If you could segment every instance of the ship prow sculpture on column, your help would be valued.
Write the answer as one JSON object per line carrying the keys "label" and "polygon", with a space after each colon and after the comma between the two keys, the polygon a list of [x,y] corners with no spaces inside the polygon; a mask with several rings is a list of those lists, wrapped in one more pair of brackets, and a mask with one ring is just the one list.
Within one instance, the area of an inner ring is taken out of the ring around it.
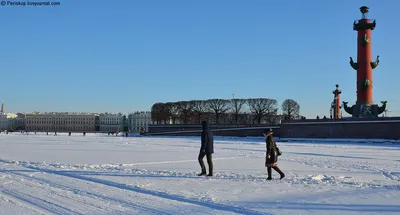
{"label": "ship prow sculpture on column", "polygon": [[375,61],[372,61],[372,30],[374,30],[376,25],[376,21],[367,18],[367,13],[369,12],[369,8],[366,6],[362,6],[360,10],[362,14],[362,18],[360,20],[354,21],[353,26],[353,30],[358,31],[357,42],[357,62],[354,62],[350,56],[350,64],[353,69],[357,71],[357,100],[356,104],[350,107],[347,104],[349,103],[343,101],[343,107],[346,112],[354,117],[377,117],[385,111],[386,107],[386,101],[381,101],[382,105],[381,107],[373,103],[373,85],[372,70],[378,66],[379,62],[379,55],[377,56]]}

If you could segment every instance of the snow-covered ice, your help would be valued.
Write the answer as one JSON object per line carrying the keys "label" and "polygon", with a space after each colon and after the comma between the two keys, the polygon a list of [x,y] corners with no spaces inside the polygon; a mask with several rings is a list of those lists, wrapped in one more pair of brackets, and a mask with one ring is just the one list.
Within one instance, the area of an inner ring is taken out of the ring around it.
{"label": "snow-covered ice", "polygon": [[89,134],[85,137],[80,134],[67,135],[25,134],[16,133],[7,135],[3,133],[0,136],[0,214],[186,214],[364,214],[400,214],[400,144],[385,143],[303,142],[278,142],[283,155],[279,157],[279,167],[286,173],[286,178],[279,180],[279,175],[273,171],[274,180],[266,181],[266,170],[264,166],[265,146],[263,138],[251,138],[215,137],[215,152],[213,156],[215,172],[213,177],[197,176],[200,170],[197,158],[200,145],[198,137],[120,137],[97,134]]}

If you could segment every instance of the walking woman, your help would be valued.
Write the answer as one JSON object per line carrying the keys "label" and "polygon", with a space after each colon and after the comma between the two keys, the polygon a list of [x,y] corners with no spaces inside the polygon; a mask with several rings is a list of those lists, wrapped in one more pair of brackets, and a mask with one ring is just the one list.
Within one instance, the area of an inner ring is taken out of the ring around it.
{"label": "walking woman", "polygon": [[278,152],[275,140],[274,141],[273,134],[271,127],[267,132],[263,133],[264,137],[266,137],[266,154],[265,167],[267,167],[267,170],[268,176],[267,180],[272,180],[272,176],[271,178],[272,172],[272,168],[280,174],[280,179],[283,179],[285,176],[285,174],[279,169],[277,165],[278,157]]}

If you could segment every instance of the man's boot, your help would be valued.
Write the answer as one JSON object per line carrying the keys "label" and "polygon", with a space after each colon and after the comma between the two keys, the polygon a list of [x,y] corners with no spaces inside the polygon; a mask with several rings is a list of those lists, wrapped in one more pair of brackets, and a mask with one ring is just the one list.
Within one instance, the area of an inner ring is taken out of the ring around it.
{"label": "man's boot", "polygon": [[201,169],[201,173],[197,175],[200,176],[206,175],[206,170],[203,159],[204,155],[203,154],[199,154],[198,161],[200,165]]}
{"label": "man's boot", "polygon": [[201,166],[201,170],[202,168],[201,173],[198,174],[198,176],[201,176],[206,175],[206,170],[204,166],[205,165]]}
{"label": "man's boot", "polygon": [[212,156],[213,155],[209,154],[207,156],[207,161],[209,168],[209,174],[206,176],[213,176],[213,167]]}

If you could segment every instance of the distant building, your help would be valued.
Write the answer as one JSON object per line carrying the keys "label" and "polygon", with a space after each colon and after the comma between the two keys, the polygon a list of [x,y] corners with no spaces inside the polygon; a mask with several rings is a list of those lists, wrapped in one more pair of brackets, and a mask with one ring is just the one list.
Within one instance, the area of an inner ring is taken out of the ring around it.
{"label": "distant building", "polygon": [[[14,130],[16,126],[16,123],[15,118],[17,118],[17,115],[15,114],[10,113],[0,112],[0,130]],[[3,111],[3,108],[2,109]]]}
{"label": "distant building", "polygon": [[128,116],[129,124],[128,122],[129,130],[132,132],[139,133],[143,127],[147,133],[150,124],[152,123],[151,118],[151,112],[149,111],[143,111],[141,112],[137,112],[129,114]]}
{"label": "distant building", "polygon": [[23,130],[25,124],[25,120],[20,118],[20,117],[24,118],[23,114],[17,113],[19,114],[7,113],[5,111],[5,104],[3,104],[1,105],[0,114],[0,130],[6,130],[10,131],[17,130]]}
{"label": "distant building", "polygon": [[99,124],[100,128],[99,131],[102,132],[120,132],[124,131],[124,122],[126,117],[122,114],[121,113],[117,114],[103,113],[105,114],[99,114]]}
{"label": "distant building", "polygon": [[25,130],[25,125],[26,123],[25,118],[26,120],[25,114],[21,113],[17,113],[16,115],[18,116],[13,120],[15,121],[14,125],[14,129],[12,130]]}
{"label": "distant building", "polygon": [[97,115],[89,113],[82,113],[60,112],[56,112],[44,113],[34,112],[36,113],[26,114],[25,119],[26,124],[25,125],[25,129],[28,131],[38,131],[71,132],[91,132],[96,131],[95,123]]}

